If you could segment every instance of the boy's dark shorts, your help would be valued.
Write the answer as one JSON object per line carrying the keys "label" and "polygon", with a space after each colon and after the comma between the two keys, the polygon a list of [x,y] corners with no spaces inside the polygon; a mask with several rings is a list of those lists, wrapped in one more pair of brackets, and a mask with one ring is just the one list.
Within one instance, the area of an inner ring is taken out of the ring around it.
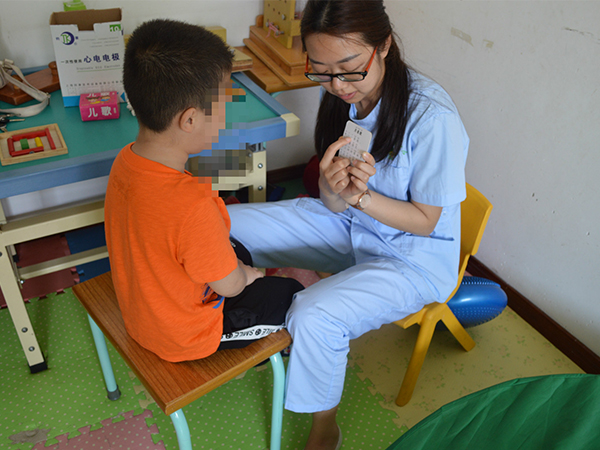
{"label": "boy's dark shorts", "polygon": [[[303,289],[303,285],[293,278],[271,277],[264,277],[256,280],[237,296],[225,298],[223,310],[223,336],[218,350],[245,347],[255,341],[271,333],[283,328],[287,311],[291,304],[294,294]],[[231,242],[237,256],[244,264],[252,266],[252,258],[247,249],[235,239],[231,238]]]}

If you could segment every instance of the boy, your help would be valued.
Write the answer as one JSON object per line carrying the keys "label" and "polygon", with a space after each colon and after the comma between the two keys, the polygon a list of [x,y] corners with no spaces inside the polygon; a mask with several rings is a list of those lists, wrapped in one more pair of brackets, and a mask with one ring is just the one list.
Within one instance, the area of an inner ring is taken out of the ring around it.
{"label": "boy", "polygon": [[[238,243],[229,240],[230,221],[223,202],[211,188],[210,180],[194,178],[184,169],[188,157],[210,147],[225,124],[226,88],[230,86],[231,54],[221,39],[201,27],[170,20],[154,20],[143,24],[134,31],[126,48],[123,77],[124,87],[139,123],[139,133],[135,142],[125,147],[115,159],[108,182],[105,206],[105,227],[113,280],[126,328],[131,336],[141,345],[166,360],[173,362],[203,358],[222,348],[244,347],[252,340],[228,341],[232,333],[249,329],[261,338],[267,330],[282,328],[293,294],[303,288],[296,280],[267,277],[252,266],[249,253]],[[262,335],[252,327],[258,325]]]}

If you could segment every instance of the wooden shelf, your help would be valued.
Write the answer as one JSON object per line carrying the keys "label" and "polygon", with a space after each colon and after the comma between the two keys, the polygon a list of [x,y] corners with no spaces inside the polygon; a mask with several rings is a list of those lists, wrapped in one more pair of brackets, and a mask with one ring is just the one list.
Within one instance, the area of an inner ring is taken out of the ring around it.
{"label": "wooden shelf", "polygon": [[261,61],[257,55],[247,46],[236,47],[236,49],[253,58],[253,68],[244,73],[266,92],[270,94],[277,92],[292,90],[301,88],[318,86],[319,84],[309,80],[303,75],[294,79],[293,82],[286,82],[283,77],[277,74]]}
{"label": "wooden shelf", "polygon": [[[244,39],[246,54],[253,55],[254,67],[247,75],[268,93],[317,86],[320,84],[308,80],[304,75],[288,75],[273,61],[265,54],[249,39]],[[260,70],[256,69],[260,66]]]}
{"label": "wooden shelf", "polygon": [[241,51],[237,48],[230,48],[234,52],[233,57],[233,61],[232,72],[239,72],[248,70],[252,69],[253,65],[253,59],[246,54]]}

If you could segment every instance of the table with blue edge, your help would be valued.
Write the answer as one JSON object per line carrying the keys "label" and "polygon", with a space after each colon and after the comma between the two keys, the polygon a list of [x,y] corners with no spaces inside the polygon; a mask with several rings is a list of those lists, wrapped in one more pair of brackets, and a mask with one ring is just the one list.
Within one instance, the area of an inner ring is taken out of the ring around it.
{"label": "table with blue edge", "polygon": [[[118,152],[126,145],[135,140],[138,129],[137,121],[126,108],[125,104],[121,104],[120,118],[116,120],[82,122],[79,109],[75,107],[65,108],[59,91],[52,93],[50,104],[41,114],[8,125],[9,131],[57,123],[68,148],[68,154],[0,167],[0,200],[19,195],[107,176]],[[23,219],[7,220],[0,202],[0,286],[32,374],[44,370],[48,367],[26,310],[21,293],[20,284],[24,280],[107,257],[106,246],[19,269],[13,259],[15,244],[100,223],[104,221],[104,199],[45,213]],[[248,149],[245,174],[240,177],[219,176],[212,179],[215,189],[234,190],[248,185],[250,201],[264,201],[266,196],[266,154],[261,143],[299,134],[299,119],[242,73],[232,74],[232,80],[247,92],[245,97],[227,105],[227,128],[220,131],[218,142],[197,156],[210,156],[213,150]],[[12,108],[8,104],[0,102],[0,109]]]}

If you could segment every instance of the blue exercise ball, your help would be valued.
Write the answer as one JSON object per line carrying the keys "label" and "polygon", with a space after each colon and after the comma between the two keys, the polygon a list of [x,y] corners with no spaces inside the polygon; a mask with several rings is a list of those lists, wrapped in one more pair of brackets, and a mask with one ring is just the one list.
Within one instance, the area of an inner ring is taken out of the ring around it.
{"label": "blue exercise ball", "polygon": [[459,288],[453,297],[448,302],[449,307],[463,327],[467,328],[482,324],[491,320],[498,316],[507,307],[507,295],[499,284],[484,278],[465,276],[463,279]]}

